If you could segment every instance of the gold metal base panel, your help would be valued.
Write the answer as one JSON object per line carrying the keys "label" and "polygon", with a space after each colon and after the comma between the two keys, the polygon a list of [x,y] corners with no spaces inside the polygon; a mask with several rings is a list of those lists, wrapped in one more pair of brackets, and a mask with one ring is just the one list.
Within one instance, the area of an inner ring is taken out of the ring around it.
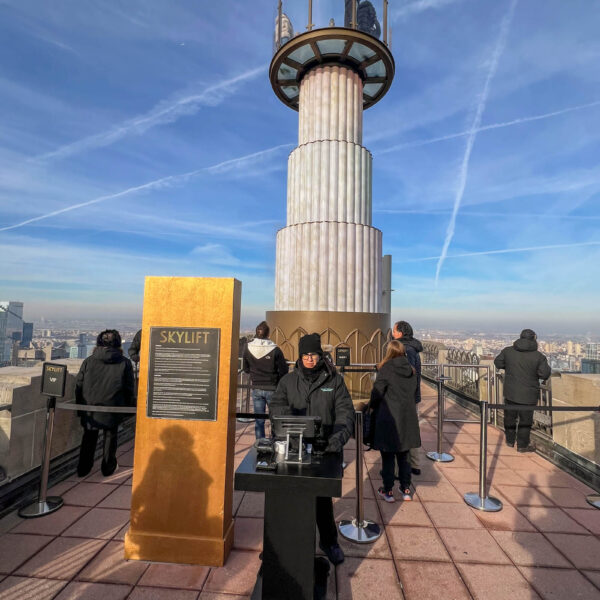
{"label": "gold metal base panel", "polygon": [[[298,340],[304,335],[315,332],[320,334],[322,344],[330,344],[334,348],[332,355],[335,361],[335,348],[339,346],[350,347],[352,364],[375,364],[383,358],[384,346],[391,336],[390,315],[386,313],[371,313],[316,311],[267,311],[266,320],[271,330],[271,338],[282,350],[287,360],[296,361],[298,357]],[[368,400],[372,384],[372,373],[361,373],[347,374],[345,377],[355,405]]]}

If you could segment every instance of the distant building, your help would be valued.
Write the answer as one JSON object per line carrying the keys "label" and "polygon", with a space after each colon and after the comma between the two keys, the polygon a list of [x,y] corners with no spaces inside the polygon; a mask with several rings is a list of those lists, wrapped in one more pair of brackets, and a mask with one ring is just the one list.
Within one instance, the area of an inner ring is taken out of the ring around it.
{"label": "distant building", "polygon": [[21,347],[29,347],[32,341],[33,337],[33,322],[23,322],[22,336],[21,341]]}
{"label": "distant building", "polygon": [[13,346],[15,339],[12,334],[18,333],[21,337],[23,326],[23,303],[11,301],[0,301],[0,366],[10,364],[13,357]]}
{"label": "distant building", "polygon": [[74,359],[79,358],[78,351],[78,346],[71,346],[69,352],[69,358],[73,358]]}
{"label": "distant building", "polygon": [[600,343],[587,343],[586,345],[585,358],[588,359],[600,359]]}
{"label": "distant building", "polygon": [[600,374],[600,359],[583,358],[581,365],[581,372],[588,374]]}

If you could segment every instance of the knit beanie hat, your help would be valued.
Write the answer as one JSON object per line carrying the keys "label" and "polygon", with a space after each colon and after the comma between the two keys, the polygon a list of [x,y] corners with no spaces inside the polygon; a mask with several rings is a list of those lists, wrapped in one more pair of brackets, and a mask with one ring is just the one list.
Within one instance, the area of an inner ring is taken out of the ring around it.
{"label": "knit beanie hat", "polygon": [[523,329],[520,335],[521,340],[522,339],[535,340],[536,338],[536,334],[533,330],[529,329]]}
{"label": "knit beanie hat", "polygon": [[321,346],[320,337],[317,333],[313,333],[304,336],[300,338],[299,343],[298,349],[300,358],[304,354],[317,353],[321,356],[323,355],[323,351]]}

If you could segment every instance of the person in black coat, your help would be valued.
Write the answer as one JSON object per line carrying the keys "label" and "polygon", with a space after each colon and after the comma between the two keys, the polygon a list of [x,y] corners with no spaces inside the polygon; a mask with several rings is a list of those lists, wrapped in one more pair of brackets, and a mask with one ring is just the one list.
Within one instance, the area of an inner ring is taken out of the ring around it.
{"label": "person in black coat", "polygon": [[[320,437],[314,444],[324,448],[325,452],[340,453],[354,431],[354,407],[343,377],[332,369],[325,359],[319,336],[317,333],[303,336],[299,341],[299,358],[293,371],[283,376],[271,400],[270,415],[286,414],[316,416],[321,417]],[[338,543],[337,530],[334,519],[332,499],[328,497],[318,497],[316,508],[316,519],[320,537],[320,546],[333,564],[340,564],[344,559],[344,554]]]}
{"label": "person in black coat", "polygon": [[399,341],[393,340],[388,344],[386,356],[378,366],[378,371],[371,395],[369,406],[373,411],[373,426],[372,447],[380,451],[382,459],[382,470],[383,486],[379,488],[378,495],[387,502],[394,502],[393,487],[395,476],[395,464],[397,461],[400,483],[400,491],[404,500],[412,500],[411,487],[411,468],[409,458],[410,448],[417,448],[421,446],[418,418],[414,399],[417,382],[416,372],[407,359],[405,347]]}
{"label": "person in black coat", "polygon": [[[417,416],[419,413],[419,407],[418,405],[421,401],[421,363],[420,354],[423,350],[423,346],[420,340],[414,338],[414,334],[412,326],[407,321],[399,321],[394,324],[392,332],[392,337],[402,343],[405,349],[407,358],[412,367],[416,370],[417,384],[415,392],[415,402],[417,405]],[[420,464],[420,454],[418,448],[412,448],[409,454],[412,474],[417,475],[421,475]]]}
{"label": "person in black coat", "polygon": [[142,331],[140,328],[136,333],[132,341],[128,350],[128,354],[131,360],[135,363],[139,363],[140,359],[141,339]]}
{"label": "person in black coat", "polygon": [[[538,346],[535,332],[530,329],[524,329],[517,340],[511,346],[504,348],[494,361],[496,368],[505,370],[503,394],[506,404],[521,405],[536,405],[539,399],[540,379],[546,380],[551,374],[551,369],[545,356],[537,350]],[[504,423],[507,446],[514,447],[516,439],[518,452],[532,452],[536,449],[530,445],[530,434],[533,421],[533,411],[519,411],[506,409],[504,415]]]}
{"label": "person in black coat", "polygon": [[[97,336],[97,345],[92,355],[84,360],[76,377],[75,394],[77,403],[102,406],[134,406],[134,376],[131,362],[123,356],[120,333],[115,330],[105,330]],[[77,472],[80,477],[87,475],[92,468],[100,428],[104,431],[104,448],[101,469],[104,476],[111,475],[117,468],[116,452],[117,448],[117,432],[119,423],[124,419],[122,414],[103,412],[83,412],[79,413],[84,431],[82,441]]]}

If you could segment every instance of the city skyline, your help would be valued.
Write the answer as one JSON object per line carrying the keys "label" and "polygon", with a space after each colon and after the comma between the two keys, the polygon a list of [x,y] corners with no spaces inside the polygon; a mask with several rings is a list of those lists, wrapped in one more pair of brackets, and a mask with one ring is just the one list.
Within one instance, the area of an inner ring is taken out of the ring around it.
{"label": "city skyline", "polygon": [[[66,0],[49,5],[37,1],[0,3],[0,29],[4,59],[0,69],[0,248],[3,257],[0,280],[3,298],[26,302],[28,320],[59,317],[140,319],[144,275],[235,276],[243,282],[242,324],[248,328],[273,307],[275,232],[285,225],[287,156],[297,135],[297,117],[276,99],[268,83],[276,2],[266,1],[201,6],[189,1],[152,4],[132,0],[124,11],[115,6],[94,7]],[[510,0],[484,5],[470,0],[390,1],[396,76],[386,100],[365,113],[364,144],[374,155],[373,224],[384,232],[384,253],[393,254],[392,319],[405,318],[419,329],[437,327],[519,331],[524,327],[572,335],[599,332],[598,293],[600,179],[598,175],[600,99],[599,7],[592,4]],[[343,2],[315,0],[315,23],[322,25],[343,13]],[[296,31],[305,30],[304,2],[298,2],[289,14]]]}

